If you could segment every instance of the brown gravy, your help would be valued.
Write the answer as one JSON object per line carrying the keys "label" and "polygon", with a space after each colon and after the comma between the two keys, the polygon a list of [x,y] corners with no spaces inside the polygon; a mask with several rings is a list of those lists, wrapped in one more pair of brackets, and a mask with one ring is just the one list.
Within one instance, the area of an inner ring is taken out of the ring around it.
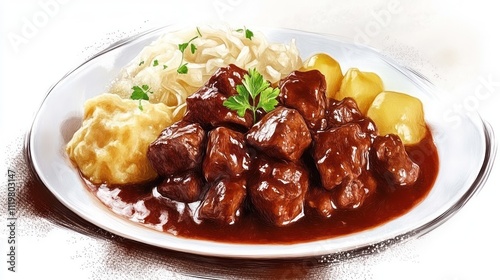
{"label": "brown gravy", "polygon": [[377,189],[360,208],[353,210],[338,210],[333,217],[327,219],[320,217],[306,209],[304,217],[298,221],[287,226],[279,227],[267,223],[263,221],[250,211],[245,211],[237,223],[232,225],[224,225],[208,221],[196,221],[192,214],[196,208],[199,202],[188,205],[171,201],[155,194],[156,182],[146,184],[138,186],[96,186],[88,184],[90,190],[105,204],[114,211],[133,221],[160,229],[166,233],[182,237],[224,242],[258,244],[285,244],[312,241],[340,236],[364,230],[378,226],[406,213],[423,200],[432,188],[438,172],[439,166],[437,151],[430,132],[419,144],[406,148],[411,159],[421,167],[421,173],[417,182],[412,187],[401,187],[389,192]]}

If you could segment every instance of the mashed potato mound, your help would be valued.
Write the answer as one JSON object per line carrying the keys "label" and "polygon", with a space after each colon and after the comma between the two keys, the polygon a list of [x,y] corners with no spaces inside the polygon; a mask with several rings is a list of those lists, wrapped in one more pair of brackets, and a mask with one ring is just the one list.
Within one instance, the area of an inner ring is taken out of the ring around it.
{"label": "mashed potato mound", "polygon": [[84,105],[84,115],[82,127],[76,132],[65,148],[70,158],[77,166],[85,177],[95,184],[105,183],[110,184],[131,184],[143,182],[154,179],[157,175],[150,165],[146,155],[149,144],[156,139],[163,129],[172,123],[170,110],[163,104],[152,104],[146,101],[142,101],[142,112],[138,106],[138,101],[123,99],[115,94],[104,93],[87,101]]}

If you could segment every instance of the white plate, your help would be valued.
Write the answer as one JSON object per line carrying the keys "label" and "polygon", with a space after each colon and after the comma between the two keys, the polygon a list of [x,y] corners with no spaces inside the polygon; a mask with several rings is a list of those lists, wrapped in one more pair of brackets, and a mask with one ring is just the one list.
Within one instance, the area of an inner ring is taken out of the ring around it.
{"label": "white plate", "polygon": [[386,89],[409,93],[421,99],[424,104],[426,119],[431,128],[440,157],[440,170],[433,189],[425,199],[408,213],[376,228],[336,238],[319,241],[287,245],[249,245],[188,239],[153,230],[115,215],[87,191],[82,182],[77,170],[71,165],[64,151],[64,147],[81,122],[84,101],[103,92],[121,69],[133,59],[142,48],[164,33],[174,31],[177,27],[166,27],[146,32],[114,44],[67,74],[48,92],[34,120],[27,141],[27,145],[34,169],[43,183],[64,205],[89,222],[120,236],[155,246],[186,252],[214,256],[254,258],[284,258],[350,253],[343,255],[350,256],[369,253],[391,244],[428,232],[446,220],[466,203],[471,196],[480,188],[488,176],[496,150],[491,129],[476,113],[458,114],[449,115],[450,102],[441,99],[436,89],[419,74],[401,66],[368,47],[351,43],[336,37],[282,29],[261,29],[269,41],[288,43],[294,38],[303,58],[318,52],[326,52],[336,58],[344,70],[353,67],[378,73],[384,82]]}

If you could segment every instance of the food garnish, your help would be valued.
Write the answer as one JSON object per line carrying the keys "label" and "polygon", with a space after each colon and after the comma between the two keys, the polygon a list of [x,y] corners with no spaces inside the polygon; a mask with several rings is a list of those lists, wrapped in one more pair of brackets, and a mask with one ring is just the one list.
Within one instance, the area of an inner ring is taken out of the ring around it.
{"label": "food garnish", "polygon": [[256,111],[261,108],[268,113],[275,108],[278,103],[277,98],[279,94],[279,89],[270,87],[270,83],[264,79],[262,75],[254,68],[253,69],[249,69],[248,74],[245,75],[242,84],[236,86],[237,95],[232,96],[225,101],[224,101],[223,105],[230,109],[235,110],[240,117],[244,116],[245,112],[249,109],[252,111],[254,124],[256,120]]}
{"label": "food garnish", "polygon": [[[184,61],[184,52],[189,45],[192,54],[194,54],[197,49],[196,45],[195,45],[191,42],[196,39],[202,35],[197,35],[186,42],[178,45],[179,49],[181,52],[182,53],[181,62],[177,70],[178,73],[180,74],[184,74],[188,73],[187,63],[183,63]],[[198,28],[198,34],[200,34]]]}
{"label": "food garnish", "polygon": [[132,87],[133,92],[132,93],[130,97],[133,100],[139,100],[139,108],[142,112],[143,109],[141,101],[144,100],[149,100],[149,95],[147,94],[151,94],[153,93],[148,85],[143,85],[141,86],[136,86]]}
{"label": "food garnish", "polygon": [[250,40],[252,40],[252,38],[254,35],[254,33],[249,29],[247,29],[246,27],[242,29],[238,29],[235,31],[242,33],[244,32],[245,33],[245,37]]}

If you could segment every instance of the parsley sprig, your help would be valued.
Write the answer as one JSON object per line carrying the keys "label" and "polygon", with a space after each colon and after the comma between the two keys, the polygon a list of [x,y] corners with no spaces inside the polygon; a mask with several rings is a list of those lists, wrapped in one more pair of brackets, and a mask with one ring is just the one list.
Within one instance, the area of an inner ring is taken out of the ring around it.
{"label": "parsley sprig", "polygon": [[182,54],[181,61],[177,69],[177,73],[182,74],[186,74],[188,73],[188,69],[187,64],[189,63],[184,63],[184,54],[185,50],[189,47],[192,54],[196,53],[197,47],[196,45],[192,43],[196,38],[202,37],[202,35],[198,27],[196,29],[198,35],[195,36],[188,41],[184,43],[179,44],[178,47]]}
{"label": "parsley sprig", "polygon": [[179,49],[180,50],[182,54],[181,61],[178,67],[177,72],[180,74],[187,74],[188,72],[187,63],[184,63],[184,51],[190,46],[191,53],[194,54],[197,49],[196,45],[195,45],[191,42],[199,37],[197,36],[194,37],[189,40],[189,41],[178,45]]}
{"label": "parsley sprig", "polygon": [[250,40],[252,40],[252,39],[254,35],[254,34],[251,30],[246,28],[247,27],[245,27],[241,29],[237,29],[236,31],[241,33],[245,33],[245,37]]}
{"label": "parsley sprig", "polygon": [[254,124],[256,120],[256,111],[261,108],[265,111],[268,112],[274,109],[278,103],[277,98],[279,94],[279,89],[270,87],[270,83],[264,79],[262,75],[254,68],[253,69],[249,69],[248,74],[245,75],[242,84],[236,86],[237,95],[232,96],[225,101],[224,101],[223,105],[232,110],[235,110],[240,117],[244,117],[246,110],[252,110],[253,115]]}
{"label": "parsley sprig", "polygon": [[143,108],[141,101],[144,100],[149,100],[149,94],[151,94],[153,93],[148,85],[143,85],[141,86],[136,86],[132,87],[133,92],[132,93],[130,97],[133,100],[139,100],[139,108],[142,112]]}

